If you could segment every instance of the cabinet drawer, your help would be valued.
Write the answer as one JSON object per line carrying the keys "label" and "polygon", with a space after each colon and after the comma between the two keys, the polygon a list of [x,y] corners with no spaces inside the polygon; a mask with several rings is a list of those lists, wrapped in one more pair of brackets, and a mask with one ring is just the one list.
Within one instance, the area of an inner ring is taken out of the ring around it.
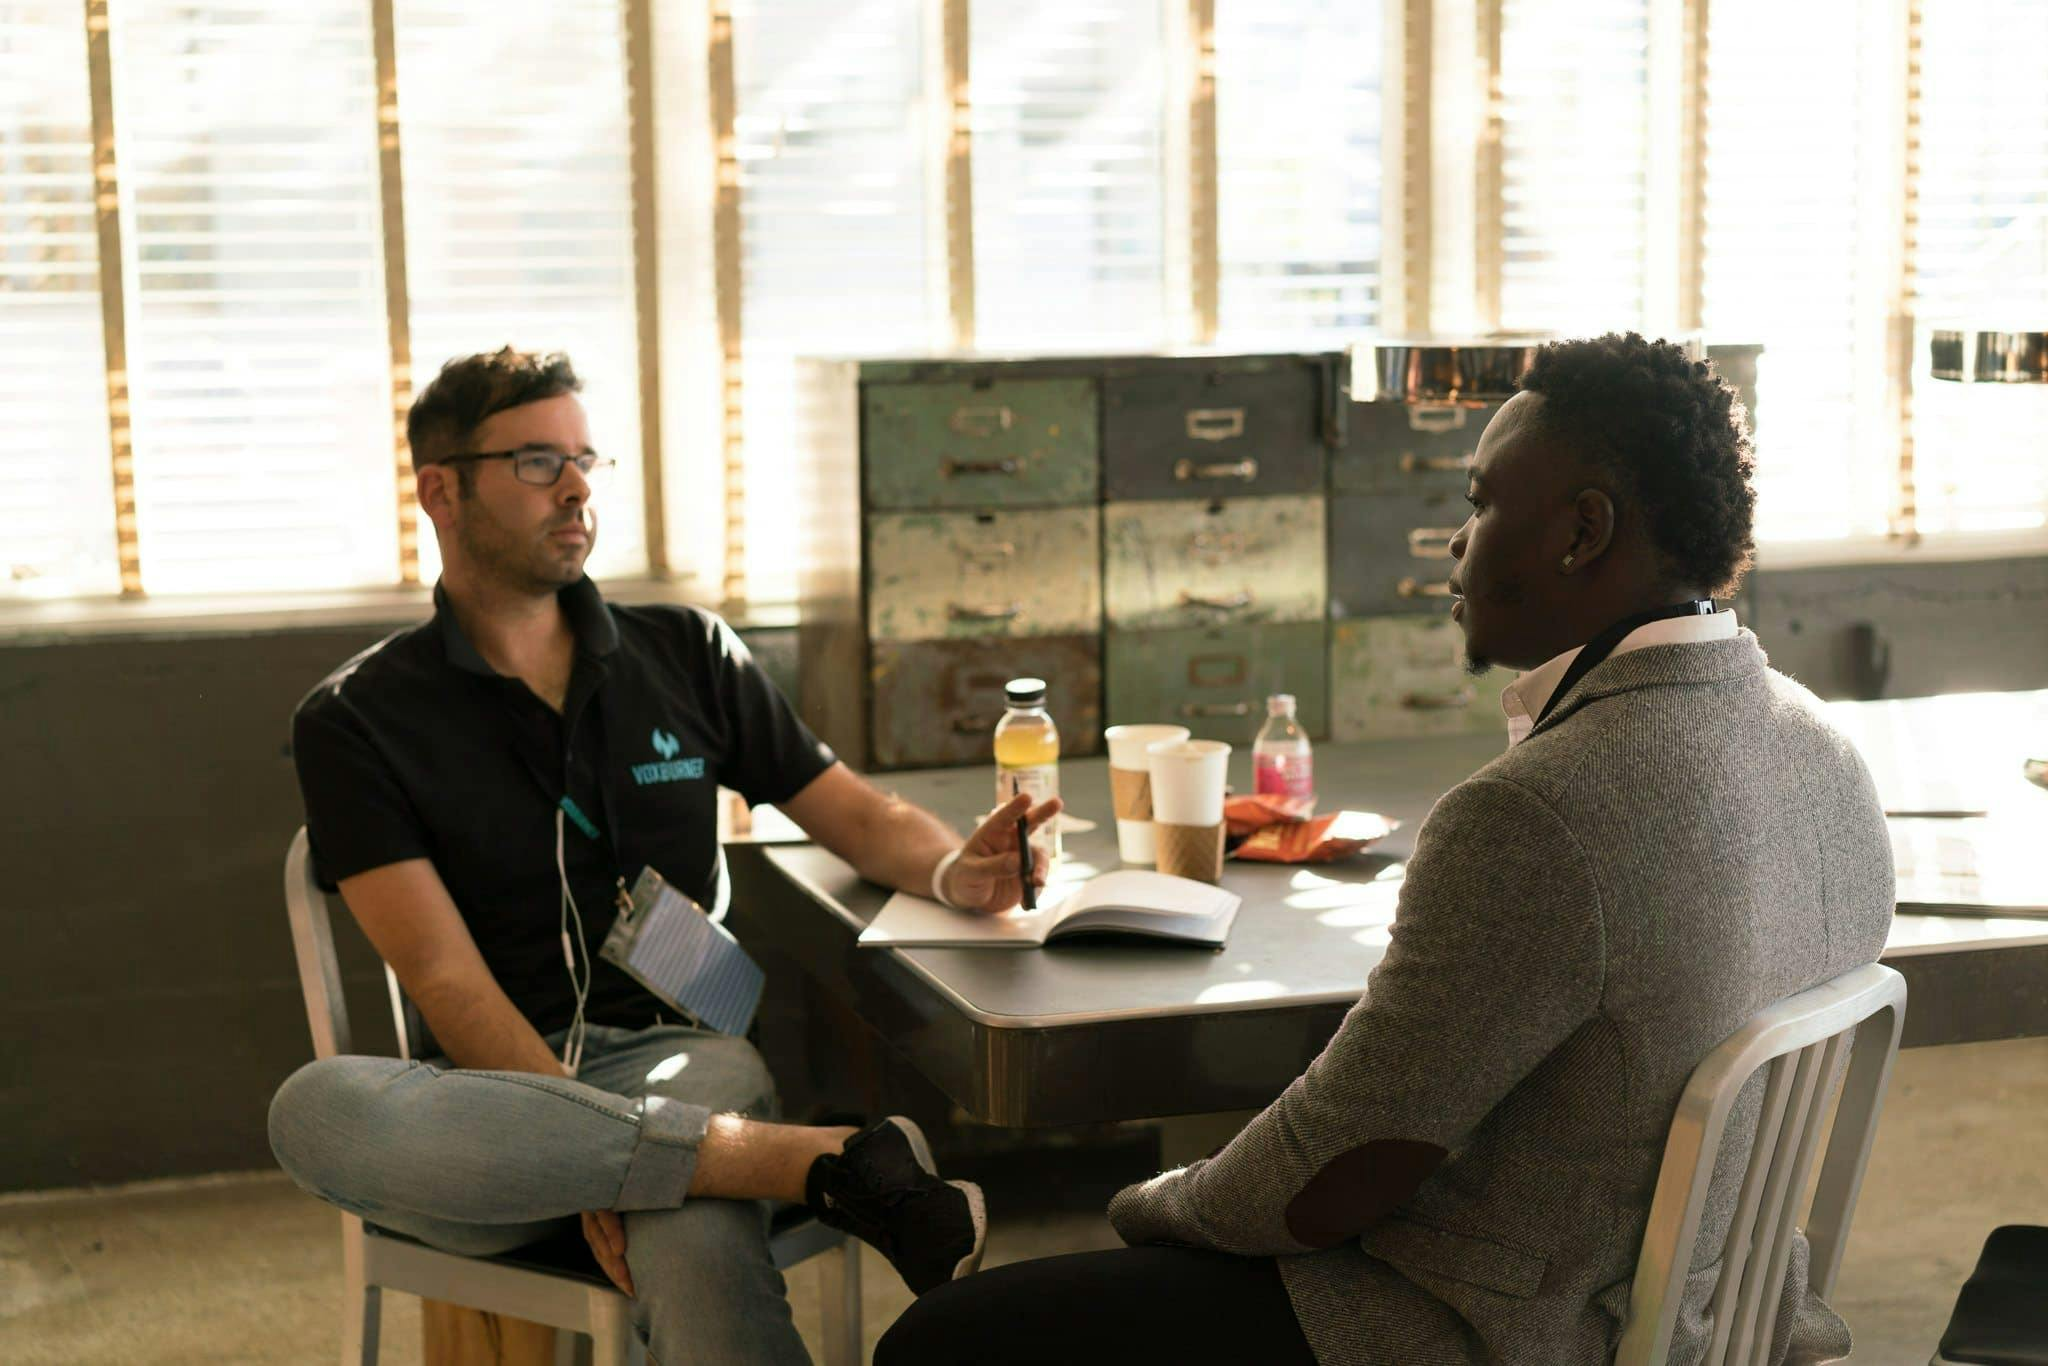
{"label": "cabinet drawer", "polygon": [[1321,620],[1325,613],[1324,499],[1318,497],[1287,497],[1208,502],[1170,501],[1107,504],[1104,509],[1105,563],[1105,614],[1110,625],[1126,629],[1159,629],[1244,623]]}
{"label": "cabinet drawer", "polygon": [[1447,580],[1454,566],[1448,548],[1450,539],[1466,520],[1469,509],[1461,493],[1442,492],[1433,494],[1342,495],[1330,498],[1329,581],[1332,618],[1414,613],[1447,616],[1450,600]]}
{"label": "cabinet drawer", "polygon": [[1297,698],[1297,717],[1314,738],[1326,735],[1325,627],[1320,623],[1293,623],[1150,631],[1111,631],[1106,642],[1107,715],[1111,724],[1172,723],[1185,725],[1198,737],[1249,745],[1265,720],[1265,699],[1273,693],[1290,692]]}
{"label": "cabinet drawer", "polygon": [[1110,499],[1208,498],[1320,492],[1324,482],[1325,450],[1319,433],[1322,381],[1319,368],[1298,358],[1261,357],[1187,361],[1164,368],[1109,375],[1102,381],[1104,495]]}
{"label": "cabinet drawer", "polygon": [[1100,625],[1099,510],[1092,507],[1001,512],[873,514],[868,520],[868,628],[871,639],[900,641],[1058,635],[1098,630]]}
{"label": "cabinet drawer", "polygon": [[1097,386],[1091,378],[1056,378],[981,382],[877,383],[863,387],[863,455],[868,503],[875,509],[955,508],[994,506],[1048,506],[1094,502],[1099,484]]}
{"label": "cabinet drawer", "polygon": [[1416,737],[1496,730],[1507,738],[1498,696],[1514,674],[1498,667],[1475,679],[1464,670],[1462,632],[1447,618],[1384,617],[1335,622],[1330,629],[1330,730],[1337,741]]}
{"label": "cabinet drawer", "polygon": [[1094,755],[1100,749],[1102,668],[1099,637],[1091,635],[1004,641],[941,641],[876,644],[871,660],[873,757],[877,768],[927,767],[992,761],[993,730],[1004,711],[1003,684],[1016,677],[1037,676],[1048,682],[1048,708],[1060,733],[1063,756]]}
{"label": "cabinet drawer", "polygon": [[1350,404],[1346,445],[1332,456],[1331,488],[1336,493],[1466,491],[1466,470],[1483,430],[1500,405],[1431,405],[1391,402]]}

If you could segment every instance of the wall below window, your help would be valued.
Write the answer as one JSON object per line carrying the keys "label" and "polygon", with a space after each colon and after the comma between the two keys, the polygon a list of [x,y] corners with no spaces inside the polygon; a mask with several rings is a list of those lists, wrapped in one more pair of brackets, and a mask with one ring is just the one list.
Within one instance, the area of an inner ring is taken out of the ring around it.
{"label": "wall below window", "polygon": [[[274,1087],[310,1053],[281,894],[282,857],[301,814],[287,744],[289,714],[304,690],[383,631],[333,628],[238,635],[114,638],[0,646],[0,873],[9,948],[0,963],[0,1112],[7,1116],[7,1141],[0,1144],[0,1192],[268,1166],[264,1111]],[[1778,665],[1828,697],[1858,695],[1879,675],[1857,629],[1866,622],[1890,654],[1883,695],[2048,686],[2048,558],[1978,564],[1761,573],[1741,606]],[[337,924],[358,1048],[389,1049],[391,1036],[380,973],[367,947],[346,920]],[[763,664],[789,688],[797,666],[794,631],[746,633]]]}

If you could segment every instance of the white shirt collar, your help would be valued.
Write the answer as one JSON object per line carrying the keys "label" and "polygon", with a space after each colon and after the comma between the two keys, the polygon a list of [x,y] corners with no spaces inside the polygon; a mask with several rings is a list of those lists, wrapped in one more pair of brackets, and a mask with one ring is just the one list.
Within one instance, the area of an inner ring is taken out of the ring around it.
{"label": "white shirt collar", "polygon": [[[1550,659],[1536,669],[1520,674],[1501,694],[1502,709],[1506,717],[1510,747],[1527,737],[1550,697],[1583,647],[1576,647]],[[1736,615],[1732,609],[1721,609],[1711,615],[1670,617],[1645,624],[1624,637],[1611,653],[1610,658],[1635,650],[1661,645],[1699,643],[1733,638],[1737,632]]]}

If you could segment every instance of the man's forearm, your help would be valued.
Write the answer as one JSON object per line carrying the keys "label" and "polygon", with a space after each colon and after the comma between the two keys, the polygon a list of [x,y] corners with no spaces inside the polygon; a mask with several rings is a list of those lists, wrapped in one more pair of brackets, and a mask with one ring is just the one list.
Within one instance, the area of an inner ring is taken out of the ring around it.
{"label": "man's forearm", "polygon": [[941,857],[961,846],[961,837],[935,816],[900,798],[892,798],[876,819],[854,861],[858,872],[867,880],[922,895],[930,895],[932,874]]}
{"label": "man's forearm", "polygon": [[537,1031],[516,1008],[495,983],[452,982],[425,986],[413,998],[440,1047],[457,1066],[468,1069],[529,1072],[543,1075],[564,1076],[564,1068]]}

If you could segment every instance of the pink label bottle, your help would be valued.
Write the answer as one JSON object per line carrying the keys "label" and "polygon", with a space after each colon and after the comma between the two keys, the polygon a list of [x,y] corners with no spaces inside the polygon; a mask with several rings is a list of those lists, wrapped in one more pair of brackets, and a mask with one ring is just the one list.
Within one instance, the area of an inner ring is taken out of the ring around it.
{"label": "pink label bottle", "polygon": [[1303,816],[1312,811],[1314,802],[1313,757],[1309,738],[1297,720],[1295,698],[1288,694],[1275,694],[1267,700],[1268,717],[1253,744],[1254,790],[1257,795],[1273,795],[1303,802]]}

